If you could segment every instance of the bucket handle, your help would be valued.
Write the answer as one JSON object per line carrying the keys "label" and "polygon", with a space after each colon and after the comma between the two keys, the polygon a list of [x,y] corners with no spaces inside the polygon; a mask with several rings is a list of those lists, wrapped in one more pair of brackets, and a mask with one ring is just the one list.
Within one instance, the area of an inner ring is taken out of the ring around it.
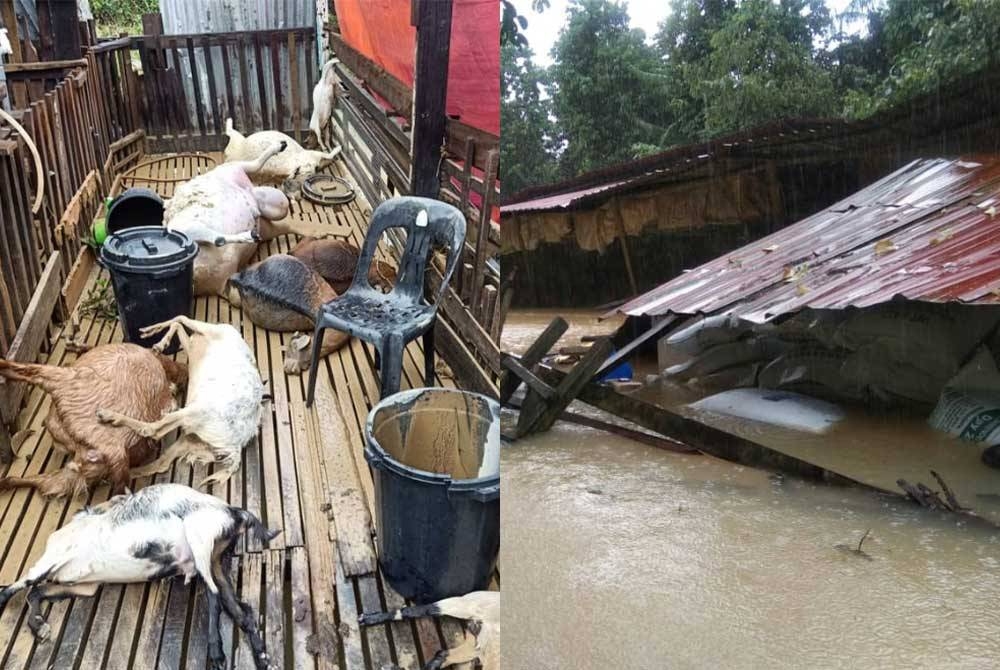
{"label": "bucket handle", "polygon": [[374,469],[382,469],[384,466],[384,458],[369,446],[366,446],[364,450],[365,457],[370,467]]}

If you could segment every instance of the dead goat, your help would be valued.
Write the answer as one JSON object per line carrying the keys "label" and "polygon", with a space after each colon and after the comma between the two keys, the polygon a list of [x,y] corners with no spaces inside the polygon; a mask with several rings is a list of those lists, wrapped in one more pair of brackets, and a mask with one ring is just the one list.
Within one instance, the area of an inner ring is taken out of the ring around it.
{"label": "dead goat", "polygon": [[359,618],[360,625],[367,626],[408,619],[425,617],[448,616],[467,621],[467,633],[462,643],[449,649],[442,649],[424,666],[424,670],[435,670],[478,660],[483,670],[500,670],[500,591],[476,591],[463,596],[444,599],[427,605],[406,607],[396,611],[362,614]]}
{"label": "dead goat", "polygon": [[98,482],[109,480],[115,493],[123,491],[131,476],[130,469],[143,465],[156,455],[157,441],[126,427],[102,425],[94,415],[94,405],[102,405],[116,411],[129,412],[144,421],[154,421],[176,408],[174,392],[187,383],[186,366],[134,344],[116,343],[96,347],[83,354],[71,365],[65,367],[14,362],[0,359],[0,377],[39,386],[52,397],[52,407],[46,418],[46,426],[55,443],[73,457],[58,473],[19,477],[9,476],[0,478],[0,488],[35,487],[44,496],[81,495]]}
{"label": "dead goat", "polygon": [[143,329],[140,334],[144,337],[167,331],[154,348],[161,351],[177,336],[188,357],[190,370],[186,405],[154,422],[146,422],[103,407],[97,410],[99,420],[118,426],[125,426],[144,436],[161,438],[179,427],[184,434],[165,450],[156,461],[133,472],[134,476],[146,476],[165,471],[179,458],[184,457],[190,462],[215,462],[221,466],[216,473],[203,480],[200,485],[227,480],[239,468],[243,448],[256,437],[260,422],[263,384],[252,352],[238,331],[228,324],[214,324],[197,321],[183,315]]}
{"label": "dead goat", "polygon": [[74,596],[93,597],[102,584],[127,584],[183,576],[186,584],[196,577],[204,582],[208,605],[208,653],[210,670],[223,670],[226,666],[220,627],[221,608],[225,610],[247,637],[258,670],[269,668],[268,659],[252,608],[238,598],[221,560],[230,554],[236,539],[247,530],[264,545],[278,533],[266,529],[255,515],[181,484],[156,484],[132,494],[115,496],[106,502],[80,511],[68,524],[49,535],[43,555],[20,580],[0,590],[0,609],[18,592],[27,589],[28,626],[38,639],[46,640],[51,630],[39,611],[41,602]]}

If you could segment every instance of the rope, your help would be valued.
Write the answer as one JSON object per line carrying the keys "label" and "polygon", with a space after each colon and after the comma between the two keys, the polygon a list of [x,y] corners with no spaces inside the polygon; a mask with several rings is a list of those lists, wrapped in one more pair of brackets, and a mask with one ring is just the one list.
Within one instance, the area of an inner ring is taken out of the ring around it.
{"label": "rope", "polygon": [[194,158],[206,161],[210,161],[212,167],[216,167],[218,163],[215,158],[208,154],[198,153],[177,153],[147,160],[127,170],[120,175],[122,179],[130,179],[134,181],[143,181],[151,183],[170,183],[189,180],[192,175],[169,178],[162,178],[147,176],[136,176],[132,174],[142,168],[180,158]]}
{"label": "rope", "polygon": [[32,208],[32,213],[37,214],[40,208],[44,194],[44,173],[41,158],[35,144],[30,136],[24,128],[9,114],[0,107],[0,117],[8,122],[12,127],[25,141],[34,158],[36,177],[36,189],[35,198]]}

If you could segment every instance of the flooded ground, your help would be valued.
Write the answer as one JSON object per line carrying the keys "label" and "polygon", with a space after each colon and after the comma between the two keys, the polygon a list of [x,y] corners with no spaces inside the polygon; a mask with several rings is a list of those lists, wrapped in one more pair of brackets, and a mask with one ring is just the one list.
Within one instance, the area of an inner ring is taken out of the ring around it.
{"label": "flooded ground", "polygon": [[[994,530],[857,489],[838,488],[781,477],[707,457],[670,454],[589,429],[560,423],[551,431],[503,449],[502,545],[500,570],[504,578],[504,665],[505,669],[706,668],[911,668],[995,668],[1000,654],[1000,535]],[[530,340],[530,328],[514,314],[511,344]],[[855,544],[868,528],[872,532],[863,547],[871,561],[836,546]],[[527,321],[544,326],[548,319],[534,312]]]}

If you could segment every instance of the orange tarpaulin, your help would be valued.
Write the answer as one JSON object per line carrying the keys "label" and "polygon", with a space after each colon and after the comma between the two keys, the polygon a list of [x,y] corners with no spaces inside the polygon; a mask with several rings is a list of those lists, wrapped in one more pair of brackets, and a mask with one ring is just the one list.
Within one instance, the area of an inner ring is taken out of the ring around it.
{"label": "orange tarpaulin", "polygon": [[[499,41],[500,2],[496,0],[454,0],[451,37],[447,107],[448,114],[457,116],[465,123],[499,136],[499,92],[500,88]],[[413,84],[415,45],[415,29],[410,23],[411,2],[407,0],[335,0],[337,16],[342,36],[347,43],[409,86]]]}

